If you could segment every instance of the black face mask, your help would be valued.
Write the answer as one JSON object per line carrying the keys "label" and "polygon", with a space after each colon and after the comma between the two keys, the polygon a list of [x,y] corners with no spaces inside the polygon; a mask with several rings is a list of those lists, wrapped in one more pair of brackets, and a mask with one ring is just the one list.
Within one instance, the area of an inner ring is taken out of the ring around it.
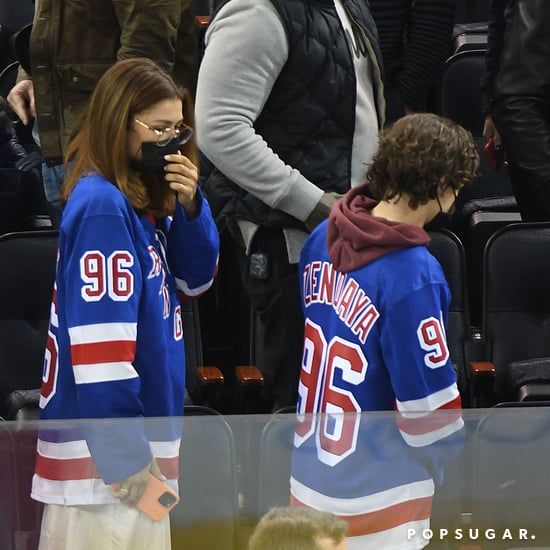
{"label": "black face mask", "polygon": [[423,227],[426,231],[439,230],[437,229],[449,228],[452,224],[455,211],[455,205],[454,202],[448,212],[444,212],[441,208],[439,213]]}
{"label": "black face mask", "polygon": [[177,153],[186,140],[176,137],[161,147],[155,142],[143,142],[141,145],[141,159],[136,159],[131,161],[131,166],[136,170],[142,172],[162,172],[167,161],[164,158],[165,155]]}

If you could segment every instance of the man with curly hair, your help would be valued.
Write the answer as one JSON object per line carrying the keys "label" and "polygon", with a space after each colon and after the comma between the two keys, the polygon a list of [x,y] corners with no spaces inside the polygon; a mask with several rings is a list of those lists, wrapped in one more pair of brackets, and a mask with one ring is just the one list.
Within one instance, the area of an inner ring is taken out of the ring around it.
{"label": "man with curly hair", "polygon": [[329,219],[316,228],[303,247],[299,268],[302,302],[305,318],[305,337],[299,393],[299,413],[323,412],[331,402],[347,412],[362,410],[430,411],[440,408],[460,408],[461,402],[445,336],[450,292],[441,267],[425,246],[430,239],[423,226],[450,210],[460,189],[471,182],[475,175],[479,160],[471,134],[453,122],[433,114],[413,114],[402,118],[380,134],[379,148],[368,171],[366,184],[353,188],[333,207]]}

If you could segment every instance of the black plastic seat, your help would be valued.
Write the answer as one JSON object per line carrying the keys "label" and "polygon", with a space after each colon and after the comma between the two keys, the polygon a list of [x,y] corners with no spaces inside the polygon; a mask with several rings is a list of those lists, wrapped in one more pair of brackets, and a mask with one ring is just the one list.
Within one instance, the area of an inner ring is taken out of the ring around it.
{"label": "black plastic seat", "polygon": [[237,472],[237,465],[233,432],[224,417],[211,408],[203,406],[186,406],[183,421],[183,431],[180,451],[179,480],[180,503],[170,512],[173,548],[215,548],[221,550],[235,550],[237,546],[239,511]]}
{"label": "black plastic seat", "polygon": [[452,362],[457,374],[458,385],[464,406],[468,406],[469,398],[468,364],[467,355],[468,342],[471,340],[468,289],[466,274],[466,266],[465,253],[462,243],[455,234],[447,230],[429,232],[431,239],[427,249],[436,257],[442,267],[451,292],[451,300],[448,317],[447,340]]}
{"label": "black plastic seat", "polygon": [[[550,548],[550,538],[548,529],[547,498],[550,488],[547,474],[550,443],[550,417],[548,408],[538,405],[534,407],[523,406],[506,409],[498,408],[490,409],[480,421],[473,438],[471,498],[471,527],[480,529],[480,538],[477,543],[482,542],[483,549],[534,549],[541,550]],[[497,535],[492,540],[484,537],[482,528],[492,528]],[[506,529],[510,530],[510,538],[503,538]],[[523,529],[526,533],[521,539],[519,529]]]}
{"label": "black plastic seat", "polygon": [[490,238],[485,249],[483,269],[483,304],[482,317],[483,357],[474,366],[473,372],[477,373],[478,380],[495,378],[494,394],[488,393],[488,383],[477,385],[475,400],[481,405],[491,405],[501,401],[517,401],[521,399],[550,399],[550,393],[544,394],[544,386],[550,383],[550,255],[545,252],[550,249],[550,222],[511,224],[501,229]]}
{"label": "black plastic seat", "polygon": [[27,390],[40,388],[42,381],[42,373],[56,267],[58,231],[53,230],[11,233],[0,236],[0,326],[0,416],[4,417],[8,416],[7,399],[10,393],[16,390]]}

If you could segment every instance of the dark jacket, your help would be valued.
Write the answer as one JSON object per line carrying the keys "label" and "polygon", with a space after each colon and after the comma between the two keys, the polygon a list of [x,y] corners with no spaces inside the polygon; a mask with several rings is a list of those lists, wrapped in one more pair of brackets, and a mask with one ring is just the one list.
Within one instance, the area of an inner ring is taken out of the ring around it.
{"label": "dark jacket", "polygon": [[22,145],[20,144],[15,130],[13,124],[4,110],[5,109],[0,109],[0,168],[13,167],[18,160],[26,155],[26,151]]}
{"label": "dark jacket", "polygon": [[405,105],[416,111],[425,111],[428,107],[429,97],[443,71],[444,63],[450,52],[455,10],[456,0],[369,0],[370,9],[377,26],[380,39],[380,47],[383,58],[388,107],[388,116],[392,121],[403,115]]}
{"label": "dark jacket", "polygon": [[0,234],[32,228],[33,224],[31,218],[40,215],[46,214],[46,207],[43,194],[40,172],[41,157],[37,154],[29,155],[19,141],[12,122],[4,110],[0,107]]}
{"label": "dark jacket", "polygon": [[485,55],[485,71],[481,80],[481,87],[484,113],[488,113],[490,108],[490,103],[493,97],[493,87],[496,76],[500,67],[501,57],[504,43],[508,38],[512,21],[516,8],[516,0],[489,0],[488,32],[487,39],[487,49]]}
{"label": "dark jacket", "polygon": [[526,186],[534,190],[544,190],[538,197],[545,202],[544,207],[550,220],[550,21],[550,3],[546,0],[523,0],[518,3],[516,16],[513,21],[509,38],[504,47],[500,70],[495,81],[493,101],[491,111],[495,124],[502,137],[510,158],[521,173]]}
{"label": "dark jacket", "polygon": [[[287,33],[289,48],[288,60],[274,85],[263,109],[254,126],[256,131],[279,157],[324,191],[345,192],[350,188],[351,166],[351,155],[356,113],[356,88],[354,67],[343,29],[332,0],[318,0],[314,3],[300,0],[270,0],[279,13]],[[205,188],[218,225],[222,227],[227,218],[247,219],[263,226],[305,228],[302,222],[279,210],[271,208],[215,170],[205,180]],[[364,0],[344,0],[344,5],[362,37],[373,65],[373,83],[379,122],[383,124],[384,112],[383,89],[381,71],[381,57],[378,49],[376,27]]]}
{"label": "dark jacket", "polygon": [[150,0],[143,2],[132,0],[96,0],[88,2],[72,2],[56,0],[40,0],[34,22],[30,42],[30,59],[42,153],[49,164],[61,164],[66,147],[76,128],[92,90],[103,73],[118,60],[134,57],[149,57],[170,74],[174,70],[176,40],[183,5],[189,7],[189,0]]}

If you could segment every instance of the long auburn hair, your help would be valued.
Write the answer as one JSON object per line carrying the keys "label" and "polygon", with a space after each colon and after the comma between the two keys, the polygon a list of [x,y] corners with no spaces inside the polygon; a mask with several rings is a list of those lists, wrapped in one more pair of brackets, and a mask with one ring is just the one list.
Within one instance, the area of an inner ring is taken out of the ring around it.
{"label": "long auburn hair", "polygon": [[[131,127],[132,119],[136,114],[151,108],[162,100],[181,99],[183,106],[183,115],[189,127],[194,125],[192,100],[190,94],[176,85],[170,76],[148,58],[132,58],[118,62],[107,70],[98,82],[92,94],[76,134],[70,142],[65,156],[66,176],[61,192],[61,200],[66,203],[80,177],[91,171],[97,172],[123,192],[138,212],[147,211],[158,217],[174,214],[176,196],[164,179],[162,174],[142,174],[131,168],[127,150],[127,134]],[[198,154],[194,138],[182,147],[182,153],[198,166]]]}

